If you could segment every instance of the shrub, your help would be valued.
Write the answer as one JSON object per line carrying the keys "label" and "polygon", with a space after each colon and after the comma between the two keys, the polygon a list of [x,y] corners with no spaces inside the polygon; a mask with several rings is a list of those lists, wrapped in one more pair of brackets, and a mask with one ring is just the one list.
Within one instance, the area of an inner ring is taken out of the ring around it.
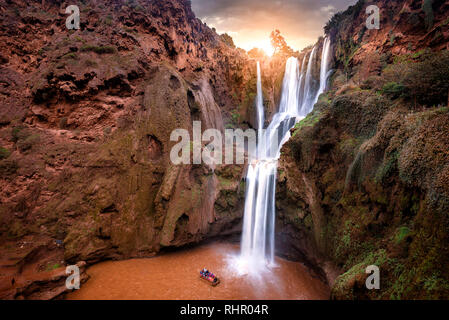
{"label": "shrub", "polygon": [[59,128],[64,130],[65,129],[67,128],[67,121],[68,121],[67,117],[62,117],[59,121]]}
{"label": "shrub", "polygon": [[398,99],[396,98],[404,97],[406,94],[406,87],[402,84],[394,82],[387,82],[383,87],[381,91],[384,94],[393,99]]}
{"label": "shrub", "polygon": [[395,42],[396,38],[396,36],[391,30],[389,34],[390,36],[390,46],[393,46]]}
{"label": "shrub", "polygon": [[97,54],[114,53],[116,52],[116,48],[112,46],[102,46],[94,49],[94,53],[95,51]]}
{"label": "shrub", "polygon": [[3,159],[5,160],[0,160],[0,175],[8,175],[13,174],[17,171],[18,167],[17,161],[9,159]]}
{"label": "shrub", "polygon": [[77,59],[77,57],[76,53],[71,52],[71,53],[66,54],[62,57],[65,59]]}
{"label": "shrub", "polygon": [[40,141],[40,136],[38,135],[31,135],[23,139],[19,140],[17,144],[18,148],[23,152],[28,150],[30,149]]}
{"label": "shrub", "polygon": [[25,129],[25,127],[21,125],[13,127],[13,128],[11,132],[12,139],[15,143],[16,142],[22,137],[26,134],[23,129]]}
{"label": "shrub", "polygon": [[237,111],[233,111],[231,115],[233,123],[236,124],[238,124],[240,120],[240,115]]}
{"label": "shrub", "polygon": [[401,226],[397,231],[394,237],[394,240],[396,244],[398,244],[402,242],[405,239],[411,234],[411,230],[407,227],[405,226]]}
{"label": "shrub", "polygon": [[103,21],[106,25],[110,25],[109,26],[113,24],[113,17],[110,15],[108,15]]}
{"label": "shrub", "polygon": [[16,143],[19,150],[23,152],[28,150],[32,148],[35,144],[39,143],[40,139],[40,137],[38,134],[34,134],[27,128],[22,125],[18,125],[18,126],[13,127],[11,134],[12,136],[12,140]]}
{"label": "shrub", "polygon": [[61,266],[61,265],[57,263],[53,264],[48,264],[45,270],[46,271],[50,271],[55,270],[62,267]]}
{"label": "shrub", "polygon": [[362,82],[360,88],[364,90],[368,90],[372,89],[377,91],[382,89],[384,81],[384,80],[382,77],[378,76],[371,76]]}
{"label": "shrub", "polygon": [[427,106],[439,105],[448,103],[449,79],[449,51],[435,52],[428,50],[422,50],[415,53],[394,58],[396,63],[388,65],[383,72],[382,76],[386,84],[382,88],[381,92],[393,98],[404,97],[410,98],[416,103]]}
{"label": "shrub", "polygon": [[97,62],[93,60],[87,59],[88,60],[84,60],[86,61],[84,62],[87,67],[94,67],[98,66],[98,63]]}
{"label": "shrub", "polygon": [[10,151],[8,149],[1,147],[0,148],[0,160],[8,158],[10,155]]}
{"label": "shrub", "polygon": [[90,52],[88,51],[94,52],[98,54],[114,53],[116,52],[116,48],[113,46],[101,46],[89,45],[85,45],[81,47],[81,51],[84,52]]}
{"label": "shrub", "polygon": [[449,82],[449,51],[445,51],[440,53],[430,53],[424,55],[421,62],[410,64],[410,68],[405,78],[404,83],[410,93],[411,97],[418,103],[429,106],[436,105],[445,104],[448,102]]}

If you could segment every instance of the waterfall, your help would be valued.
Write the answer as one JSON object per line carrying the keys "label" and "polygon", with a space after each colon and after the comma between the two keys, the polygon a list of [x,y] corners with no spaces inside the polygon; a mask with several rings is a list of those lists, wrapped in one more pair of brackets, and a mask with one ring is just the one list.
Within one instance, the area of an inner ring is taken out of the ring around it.
{"label": "waterfall", "polygon": [[298,116],[300,72],[297,58],[291,58],[287,61],[282,90],[282,94],[279,111],[274,117],[268,128],[258,135],[262,138],[258,142],[258,154],[249,164],[247,176],[247,187],[242,240],[241,255],[245,262],[251,265],[252,269],[263,266],[260,262],[274,263],[274,232],[275,210],[275,193],[277,169],[277,160],[280,155],[281,146],[289,137],[289,131],[296,122]]}
{"label": "waterfall", "polygon": [[313,88],[312,83],[312,72],[313,62],[315,58],[316,47],[313,47],[312,51],[311,51],[308,63],[307,71],[306,75],[304,92],[304,96],[301,107],[301,112],[304,117],[310,112],[313,107],[312,102],[312,92]]}
{"label": "waterfall", "polygon": [[319,96],[326,90],[327,82],[329,75],[328,65],[329,65],[330,44],[330,40],[327,36],[324,40],[323,45],[321,61],[320,76],[320,86],[313,103],[314,105],[318,100]]}
{"label": "waterfall", "polygon": [[305,54],[303,58],[303,60],[301,66],[300,78],[299,83],[299,88],[298,86],[299,91],[298,93],[299,101],[302,101],[304,97],[304,86],[305,68],[304,68],[306,61],[307,55]]}
{"label": "waterfall", "polygon": [[239,267],[252,270],[264,268],[274,264],[275,197],[278,160],[282,146],[290,137],[290,130],[296,123],[304,118],[313,108],[314,98],[323,92],[327,82],[329,46],[330,41],[326,39],[323,47],[322,64],[321,68],[319,89],[315,93],[312,82],[313,62],[315,58],[316,48],[315,46],[310,53],[306,71],[305,72],[306,56],[303,60],[301,66],[296,58],[292,57],[287,60],[282,88],[282,94],[278,112],[274,116],[267,129],[263,131],[263,100],[261,86],[261,76],[260,65],[258,62],[257,107],[259,126],[257,155],[250,157],[250,162],[248,166],[247,181],[241,249],[241,253],[239,261]]}
{"label": "waterfall", "polygon": [[263,95],[262,88],[261,73],[260,62],[257,62],[257,89],[256,108],[257,112],[258,130],[258,141],[262,141],[262,136],[264,125],[264,114]]}

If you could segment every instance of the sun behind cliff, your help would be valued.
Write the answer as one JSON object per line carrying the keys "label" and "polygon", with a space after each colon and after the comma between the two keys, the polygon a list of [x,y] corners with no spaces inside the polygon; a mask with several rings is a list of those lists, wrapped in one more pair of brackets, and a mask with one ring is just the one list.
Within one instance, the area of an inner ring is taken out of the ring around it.
{"label": "sun behind cliff", "polygon": [[261,55],[261,53],[271,57],[276,54],[281,53],[289,56],[293,55],[294,51],[287,43],[285,39],[281,34],[279,30],[275,30],[271,33],[269,38],[259,40],[254,42],[253,49],[247,53],[251,56],[257,56]]}
{"label": "sun behind cliff", "polygon": [[257,43],[255,47],[263,51],[267,56],[272,57],[275,52],[275,48],[273,46],[270,40],[271,39],[266,39]]}

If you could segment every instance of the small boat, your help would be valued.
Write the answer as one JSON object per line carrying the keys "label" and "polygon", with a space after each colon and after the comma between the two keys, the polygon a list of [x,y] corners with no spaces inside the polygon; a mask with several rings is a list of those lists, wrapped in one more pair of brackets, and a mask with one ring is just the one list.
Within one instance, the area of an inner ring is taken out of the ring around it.
{"label": "small boat", "polygon": [[214,287],[218,285],[220,282],[219,278],[217,276],[210,272],[206,270],[207,271],[202,270],[201,272],[200,270],[200,279],[207,281],[210,285]]}

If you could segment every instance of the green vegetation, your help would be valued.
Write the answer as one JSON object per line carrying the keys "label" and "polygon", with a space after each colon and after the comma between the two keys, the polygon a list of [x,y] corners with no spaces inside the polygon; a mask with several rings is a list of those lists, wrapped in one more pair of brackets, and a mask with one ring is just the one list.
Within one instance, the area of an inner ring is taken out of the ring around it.
{"label": "green vegetation", "polygon": [[407,227],[405,226],[403,226],[399,228],[395,236],[394,240],[396,244],[399,244],[411,234],[411,230]]}
{"label": "green vegetation", "polygon": [[359,0],[355,5],[351,6],[345,11],[336,13],[328,22],[324,28],[325,33],[327,34],[331,33],[335,30],[343,30],[342,25],[346,24],[348,20],[351,23],[357,15],[365,9],[365,0]]}
{"label": "green vegetation", "polygon": [[136,30],[132,28],[128,27],[125,27],[123,30],[128,33],[133,34],[137,34]]}
{"label": "green vegetation", "polygon": [[306,127],[312,127],[317,123],[319,122],[323,115],[319,112],[317,111],[313,111],[315,112],[310,113],[307,117],[295,125],[294,130],[295,128],[295,131],[293,135],[294,136],[302,129]]}
{"label": "green vegetation", "polygon": [[436,273],[429,277],[425,278],[424,283],[423,285],[426,290],[431,292],[440,290],[449,291],[449,283],[444,279],[437,273]]}
{"label": "green vegetation", "polygon": [[4,176],[13,174],[17,171],[18,167],[18,165],[16,161],[15,160],[7,159],[2,159],[4,160],[0,160],[0,175],[4,175]]}
{"label": "green vegetation", "polygon": [[18,146],[19,150],[23,152],[28,150],[32,148],[34,145],[38,144],[40,140],[40,136],[38,134],[34,134],[28,129],[21,125],[13,127],[13,128],[11,132],[12,138],[13,141],[17,143],[17,148]]}
{"label": "green vegetation", "polygon": [[68,118],[66,117],[62,117],[59,121],[59,128],[61,129],[65,129],[67,128],[67,124]]}
{"label": "green vegetation", "polygon": [[395,58],[393,65],[389,65],[383,72],[383,77],[387,82],[382,88],[381,93],[392,99],[405,98],[425,106],[444,105],[448,102],[449,82],[449,51],[434,52],[424,49],[415,53],[400,56]]}
{"label": "green vegetation", "polygon": [[404,85],[399,83],[393,82],[387,82],[383,87],[381,91],[383,95],[384,94],[393,99],[396,99],[401,97],[405,95],[406,89]]}
{"label": "green vegetation", "polygon": [[[279,192],[289,200],[281,203],[286,206],[284,217],[321,245],[317,239],[323,239],[323,250],[344,272],[337,280],[332,290],[332,297],[338,299],[447,299],[449,292],[449,277],[442,271],[449,262],[447,245],[449,230],[449,199],[447,191],[447,152],[449,72],[449,50],[423,49],[420,42],[408,37],[397,23],[386,30],[386,43],[375,53],[360,51],[364,35],[361,29],[352,30],[354,18],[359,19],[367,2],[360,1],[351,10],[335,15],[326,27],[328,35],[333,38],[335,51],[335,70],[327,96],[319,99],[329,107],[318,109],[296,125],[294,136],[286,145],[282,161],[288,161],[281,181],[287,180],[287,190]],[[424,13],[428,30],[432,29],[435,22],[434,12],[441,1],[418,1],[423,11],[403,7],[399,21],[397,13],[401,8],[386,10],[385,14],[393,16],[393,22],[413,20],[414,29],[424,31]],[[381,290],[365,291],[365,267],[374,264],[381,269]],[[436,48],[444,45],[444,28],[437,28],[425,37]],[[304,228],[304,222],[290,212],[300,212],[302,217],[323,217],[317,230]],[[294,189],[308,180],[317,190]],[[322,208],[314,209],[312,195],[317,198]],[[449,24],[449,20],[441,22],[439,26]],[[385,50],[394,46],[399,50]],[[317,111],[324,113],[325,117],[320,116]]]}
{"label": "green vegetation", "polygon": [[97,67],[98,65],[98,63],[94,60],[86,59],[84,62],[84,63],[86,66],[87,67]]}
{"label": "green vegetation", "polygon": [[252,110],[257,93],[257,79],[255,71],[254,73],[246,83],[243,91],[244,95],[243,94],[242,100],[238,107],[232,112],[231,116],[234,123],[237,124],[242,120],[242,116],[245,117],[249,110]]}
{"label": "green vegetation", "polygon": [[354,265],[346,272],[338,277],[332,289],[332,293],[333,297],[337,292],[339,294],[339,298],[351,299],[355,298],[354,288],[350,286],[355,284],[353,282],[362,281],[364,286],[365,270],[367,266],[371,265],[375,265],[381,268],[382,266],[387,265],[392,265],[396,262],[394,260],[389,258],[385,249],[378,249],[380,250],[368,252],[365,256],[361,258],[360,262]]}
{"label": "green vegetation", "polygon": [[17,144],[18,148],[23,152],[28,150],[32,148],[34,145],[38,144],[40,140],[40,136],[36,134],[32,134],[23,139],[19,140]]}
{"label": "green vegetation", "polygon": [[448,25],[449,25],[449,18],[448,18],[439,25],[442,27]]}
{"label": "green vegetation", "polygon": [[10,226],[8,230],[7,236],[9,239],[13,239],[20,238],[27,234],[28,231],[27,230],[24,226],[22,222],[15,220]]}
{"label": "green vegetation", "polygon": [[397,169],[397,161],[399,157],[399,152],[395,151],[388,157],[384,164],[381,165],[378,169],[375,177],[375,181],[380,184],[384,182],[386,178],[390,176],[393,172],[393,171]]}
{"label": "green vegetation", "polygon": [[345,81],[348,81],[350,77],[352,71],[350,65],[351,67],[351,62],[354,57],[360,48],[360,44],[355,42],[351,39],[348,41],[344,41],[340,39],[337,42],[336,50],[336,54],[337,60],[344,66],[343,71],[346,77]]}
{"label": "green vegetation", "polygon": [[396,36],[393,31],[390,31],[390,46],[393,46],[395,42],[396,38]]}
{"label": "green vegetation", "polygon": [[423,49],[419,51],[412,54],[411,56],[413,59],[417,59],[421,57],[426,53],[428,52],[428,49]]}
{"label": "green vegetation", "polygon": [[94,52],[98,54],[109,54],[116,53],[117,49],[113,46],[103,46],[89,45],[85,45],[81,47],[81,51],[84,52]]}
{"label": "green vegetation", "polygon": [[103,23],[109,26],[111,26],[113,23],[113,17],[110,15],[107,16],[103,19]]}
{"label": "green vegetation", "polygon": [[11,153],[8,149],[1,147],[0,148],[0,160],[1,160],[5,159],[9,157]]}
{"label": "green vegetation", "polygon": [[43,54],[51,50],[51,46],[46,46],[44,47],[40,49],[39,48],[38,54],[41,56],[45,55]]}
{"label": "green vegetation", "polygon": [[12,140],[15,142],[17,142],[23,135],[22,131],[25,127],[21,125],[13,127],[13,128],[11,132]]}
{"label": "green vegetation", "polygon": [[231,114],[232,121],[236,126],[240,121],[240,115],[237,111],[233,111]]}
{"label": "green vegetation", "polygon": [[409,72],[404,80],[404,84],[409,90],[411,98],[422,104],[429,106],[441,104],[445,104],[448,102],[449,82],[449,51],[444,51],[440,53],[434,53],[424,54],[421,62],[409,64]]}
{"label": "green vegetation", "polygon": [[358,150],[363,141],[363,139],[358,139],[351,137],[346,138],[345,136],[345,138],[341,140],[338,146],[339,149],[343,154],[348,155],[351,157],[355,157]]}
{"label": "green vegetation", "polygon": [[72,53],[74,52],[66,54],[61,58],[66,59],[77,59],[77,57],[76,53]]}
{"label": "green vegetation", "polygon": [[62,267],[61,266],[59,263],[54,263],[56,264],[48,264],[45,270],[46,271],[51,271]]}

